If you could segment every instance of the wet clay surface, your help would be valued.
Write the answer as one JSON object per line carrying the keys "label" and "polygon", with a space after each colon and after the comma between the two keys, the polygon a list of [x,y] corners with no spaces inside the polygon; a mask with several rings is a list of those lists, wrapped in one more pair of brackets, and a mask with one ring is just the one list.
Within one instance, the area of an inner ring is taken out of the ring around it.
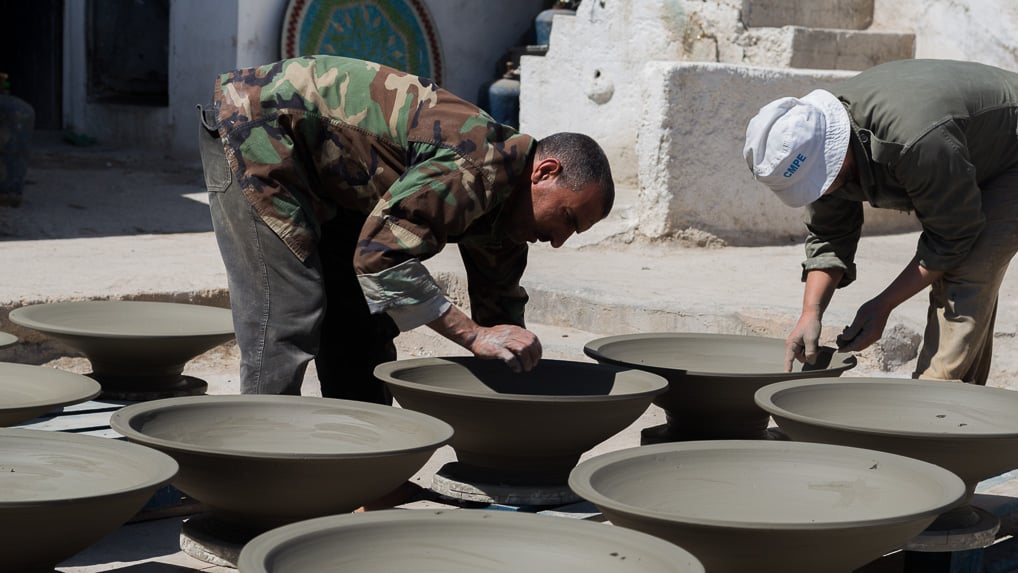
{"label": "wet clay surface", "polygon": [[763,386],[777,381],[807,377],[835,377],[854,367],[857,361],[851,354],[835,352],[832,348],[823,348],[814,365],[796,363],[791,373],[781,371],[785,350],[784,340],[752,336],[691,333],[647,333],[604,337],[592,340],[583,347],[586,355],[602,363],[642,369],[661,375],[669,381],[669,389],[653,401],[667,412],[668,426],[665,440],[696,439],[765,439],[769,416],[754,403],[753,394]]}
{"label": "wet clay surface", "polygon": [[592,573],[702,573],[705,569],[692,555],[676,546],[646,534],[578,520],[499,511],[390,511],[334,516],[281,528],[255,539],[242,550],[239,565],[241,573],[316,573],[324,571],[442,571],[448,573],[543,571],[581,571]]}
{"label": "wet clay surface", "polygon": [[208,506],[216,518],[257,531],[311,517],[348,512],[391,491],[414,475],[452,435],[452,428],[444,422],[413,411],[372,404],[314,397],[253,395],[223,396],[205,395],[135,403],[112,414],[110,426],[130,440],[171,454],[181,466],[173,485]]}
{"label": "wet clay surface", "polygon": [[642,371],[575,361],[544,359],[532,372],[516,374],[499,362],[466,357],[412,359],[382,364],[376,370],[376,376],[387,383],[395,398],[403,407],[432,415],[449,423],[456,431],[451,442],[460,463],[483,474],[497,473],[507,483],[564,483],[569,471],[583,453],[631,424],[646,411],[654,397],[664,391],[667,382],[659,376]]}
{"label": "wet clay surface", "polygon": [[958,502],[964,494],[964,485],[955,475],[934,465],[886,453],[810,443],[727,440],[662,444],[618,451],[591,458],[573,470],[569,482],[572,489],[599,507],[613,523],[651,533],[681,545],[702,560],[708,571],[729,572],[742,571],[800,573],[841,570],[846,573],[899,546],[930,524],[943,510]]}
{"label": "wet clay surface", "polygon": [[0,545],[0,563],[5,571],[32,571],[49,570],[58,563],[88,546],[120,526],[138,512],[158,488],[168,482],[177,472],[177,464],[168,456],[150,449],[116,440],[56,432],[8,429],[0,430],[0,451],[4,452],[0,466],[0,529],[3,533],[3,541]]}
{"label": "wet clay surface", "polygon": [[93,375],[106,390],[156,391],[175,388],[181,384],[181,373],[187,361],[234,337],[230,310],[209,306],[147,301],[75,301],[25,306],[12,310],[8,316],[13,323],[38,331],[84,354],[90,361]]}
{"label": "wet clay surface", "polygon": [[794,439],[854,446],[895,453],[931,462],[951,470],[964,479],[971,493],[978,482],[1018,467],[1018,421],[1014,414],[1018,409],[1018,393],[1008,390],[945,381],[886,378],[846,378],[835,380],[800,380],[783,382],[762,389],[757,396],[758,403],[773,416],[779,427]]}
{"label": "wet clay surface", "polygon": [[87,401],[99,395],[101,391],[100,385],[92,379],[82,375],[47,367],[0,362],[0,427],[9,426],[32,419],[60,407]]}

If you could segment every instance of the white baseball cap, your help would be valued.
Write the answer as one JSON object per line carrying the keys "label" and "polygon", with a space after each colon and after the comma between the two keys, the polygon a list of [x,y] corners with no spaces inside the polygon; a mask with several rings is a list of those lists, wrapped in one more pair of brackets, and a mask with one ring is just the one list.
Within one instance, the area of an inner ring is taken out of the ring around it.
{"label": "white baseball cap", "polygon": [[802,207],[818,199],[828,190],[840,171],[847,152],[851,129],[848,113],[841,101],[830,92],[818,89],[801,98],[785,97],[774,101],[761,108],[747,126],[744,156],[755,178],[768,187],[786,204],[793,207]]}

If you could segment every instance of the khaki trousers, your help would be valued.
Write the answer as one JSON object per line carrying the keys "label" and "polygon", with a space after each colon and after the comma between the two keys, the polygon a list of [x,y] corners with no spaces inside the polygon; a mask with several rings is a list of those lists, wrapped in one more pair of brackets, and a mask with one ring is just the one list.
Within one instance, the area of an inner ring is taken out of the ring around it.
{"label": "khaki trousers", "polygon": [[922,345],[913,378],[955,380],[984,386],[989,376],[999,289],[1011,260],[1018,250],[1018,169],[1013,169],[984,184],[982,196],[986,224],[965,262],[931,285],[927,322]]}

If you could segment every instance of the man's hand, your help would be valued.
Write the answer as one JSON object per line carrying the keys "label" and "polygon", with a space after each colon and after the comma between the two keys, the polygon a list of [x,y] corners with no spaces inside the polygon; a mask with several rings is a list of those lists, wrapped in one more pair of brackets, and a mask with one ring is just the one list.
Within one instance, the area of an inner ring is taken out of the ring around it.
{"label": "man's hand", "polygon": [[837,338],[838,349],[844,351],[859,351],[868,347],[881,338],[891,310],[878,299],[874,299],[860,306],[851,325],[846,327],[842,333]]}
{"label": "man's hand", "polygon": [[432,329],[474,353],[479,358],[501,360],[515,372],[529,371],[538,363],[542,356],[542,347],[536,335],[521,327],[513,325],[498,325],[491,327],[481,327],[455,306],[450,306],[445,313],[428,324]]}
{"label": "man's hand", "polygon": [[500,359],[515,372],[522,372],[529,371],[538,363],[542,356],[542,347],[536,335],[525,329],[511,325],[498,325],[490,328],[478,327],[477,333],[468,349],[480,358]]}
{"label": "man's hand", "polygon": [[804,313],[799,319],[796,325],[786,339],[786,348],[784,364],[784,372],[791,372],[794,360],[803,363],[814,364],[819,354],[819,340],[822,328],[822,324],[818,315],[814,313]]}

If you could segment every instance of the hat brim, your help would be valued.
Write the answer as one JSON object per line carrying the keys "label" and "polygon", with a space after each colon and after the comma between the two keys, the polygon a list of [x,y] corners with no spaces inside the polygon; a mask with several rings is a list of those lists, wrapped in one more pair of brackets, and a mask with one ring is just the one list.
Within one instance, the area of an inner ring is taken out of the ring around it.
{"label": "hat brim", "polygon": [[824,162],[816,165],[814,173],[779,194],[780,199],[792,207],[802,207],[815,201],[828,191],[840,172],[847,154],[851,130],[851,124],[847,111],[841,101],[827,90],[817,89],[799,99],[818,108],[824,117],[825,122],[824,139]]}

